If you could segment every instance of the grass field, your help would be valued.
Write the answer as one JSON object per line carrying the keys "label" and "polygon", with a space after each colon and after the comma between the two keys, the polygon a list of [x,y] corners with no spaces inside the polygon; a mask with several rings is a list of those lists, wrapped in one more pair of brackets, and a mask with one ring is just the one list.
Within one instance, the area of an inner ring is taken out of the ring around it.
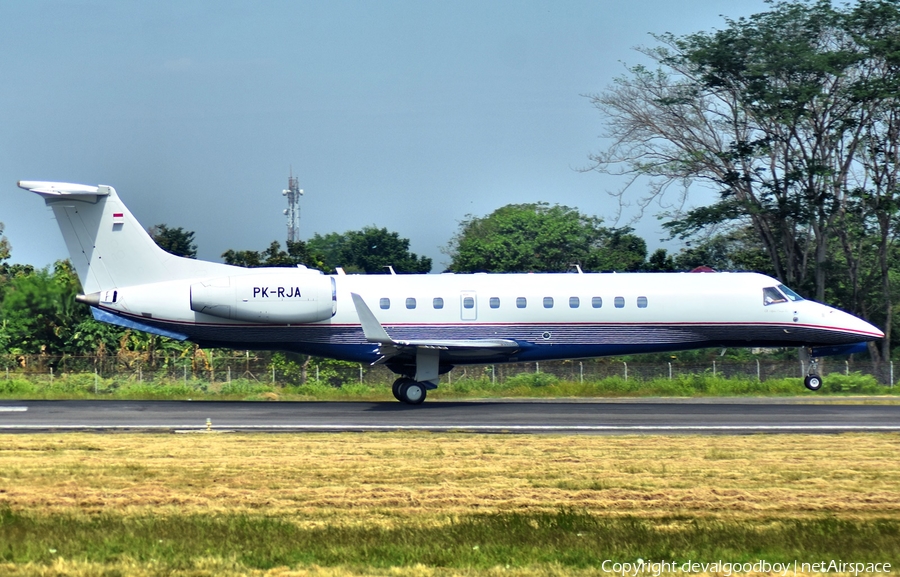
{"label": "grass field", "polygon": [[374,434],[0,435],[0,575],[336,575],[340,574],[431,575],[496,573],[506,575],[603,574],[602,560],[728,561],[813,562],[822,559],[900,563],[900,435],[656,436],[547,436],[407,433]]}

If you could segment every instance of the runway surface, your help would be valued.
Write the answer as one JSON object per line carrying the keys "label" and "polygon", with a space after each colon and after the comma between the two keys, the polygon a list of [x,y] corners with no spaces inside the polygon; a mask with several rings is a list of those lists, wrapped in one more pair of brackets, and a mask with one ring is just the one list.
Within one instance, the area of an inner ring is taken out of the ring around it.
{"label": "runway surface", "polygon": [[900,404],[848,404],[832,399],[814,404],[790,399],[643,399],[639,400],[521,401],[494,401],[428,402],[417,407],[394,402],[233,402],[211,401],[0,401],[0,432],[71,431],[200,431],[208,428],[218,431],[396,431],[400,430],[590,434],[669,434],[832,433],[859,431],[883,432],[900,431]]}

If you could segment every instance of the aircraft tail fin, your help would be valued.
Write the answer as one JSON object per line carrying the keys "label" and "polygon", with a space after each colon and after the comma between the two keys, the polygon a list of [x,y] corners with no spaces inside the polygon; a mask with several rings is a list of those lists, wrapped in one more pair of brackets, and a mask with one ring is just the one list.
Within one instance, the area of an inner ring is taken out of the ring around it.
{"label": "aircraft tail fin", "polygon": [[18,181],[18,187],[37,193],[53,211],[64,238],[73,265],[86,294],[122,287],[204,275],[210,269],[229,266],[175,256],[160,248],[121,201],[113,187],[38,181]]}

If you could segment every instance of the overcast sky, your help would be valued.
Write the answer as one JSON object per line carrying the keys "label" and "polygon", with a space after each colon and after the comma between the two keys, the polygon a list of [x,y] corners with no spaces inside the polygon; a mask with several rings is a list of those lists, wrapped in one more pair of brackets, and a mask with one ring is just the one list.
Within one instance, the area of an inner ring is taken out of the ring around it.
{"label": "overcast sky", "polygon": [[[605,193],[623,184],[614,178],[576,170],[587,165],[589,152],[602,148],[603,120],[583,95],[604,90],[627,65],[642,62],[634,46],[654,44],[648,33],[686,33],[723,27],[723,15],[734,18],[766,10],[763,1],[692,0],[582,1],[301,1],[267,2],[186,1],[168,2],[2,0],[0,6],[0,218],[13,249],[11,261],[43,265],[68,256],[52,215],[39,197],[15,187],[17,180],[45,180],[112,185],[145,228],[160,223],[195,231],[200,258],[218,260],[226,249],[259,249],[286,238],[283,191],[292,168],[306,194],[301,203],[301,238],[376,225],[410,238],[412,251],[432,257],[438,272],[448,260],[441,252],[467,214],[482,216],[505,204],[540,201],[569,205],[613,223],[617,203]],[[650,214],[636,227],[653,248],[663,235]]]}

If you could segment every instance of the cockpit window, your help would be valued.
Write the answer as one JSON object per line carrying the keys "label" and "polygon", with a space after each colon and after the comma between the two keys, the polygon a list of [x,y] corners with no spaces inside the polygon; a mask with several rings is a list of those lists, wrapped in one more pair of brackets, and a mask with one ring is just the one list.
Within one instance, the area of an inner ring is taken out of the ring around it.
{"label": "cockpit window", "polygon": [[795,302],[805,300],[801,296],[796,293],[789,288],[782,284],[780,284],[777,288],[786,296],[792,301]]}
{"label": "cockpit window", "polygon": [[773,287],[767,287],[763,289],[764,295],[764,305],[766,306],[774,304],[788,302],[788,300],[777,288]]}

